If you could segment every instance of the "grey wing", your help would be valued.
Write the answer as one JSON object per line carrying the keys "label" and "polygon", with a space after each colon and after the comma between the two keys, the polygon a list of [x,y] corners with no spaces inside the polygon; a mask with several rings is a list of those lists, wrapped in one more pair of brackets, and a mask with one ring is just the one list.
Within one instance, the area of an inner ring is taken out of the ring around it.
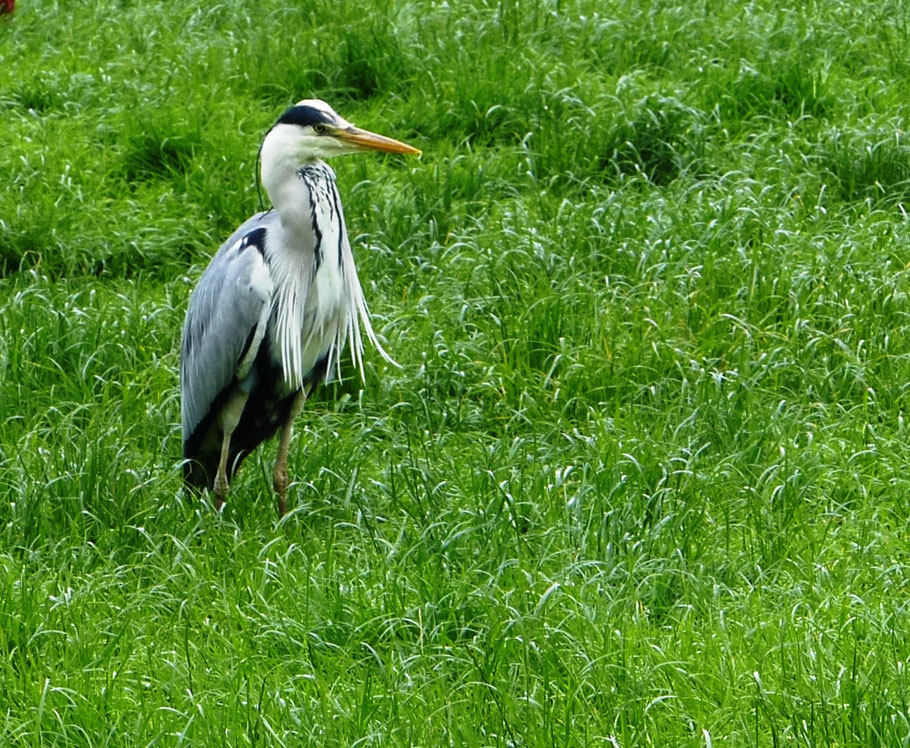
{"label": "grey wing", "polygon": [[244,378],[264,336],[271,308],[272,280],[263,252],[268,230],[275,214],[259,214],[243,224],[218,251],[205,271],[191,297],[184,326],[181,350],[181,398],[184,456],[193,457],[216,407],[233,381]]}

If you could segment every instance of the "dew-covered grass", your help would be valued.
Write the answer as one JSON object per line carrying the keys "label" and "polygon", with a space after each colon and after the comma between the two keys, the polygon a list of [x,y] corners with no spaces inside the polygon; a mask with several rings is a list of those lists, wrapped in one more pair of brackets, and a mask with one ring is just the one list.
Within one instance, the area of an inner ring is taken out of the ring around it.
{"label": "dew-covered grass", "polygon": [[[910,744],[910,431],[906,419],[910,373],[910,6],[903,0],[825,3],[609,1],[280,3],[20,0],[13,16],[0,16],[0,739],[4,745],[900,746]],[[401,369],[370,353],[365,385],[355,375],[319,391],[301,417],[291,451],[290,515],[278,523],[271,491],[272,443],[244,464],[222,514],[180,492],[178,342],[188,295],[212,251],[259,203],[254,176],[259,139],[285,106],[305,97],[323,97],[351,121],[422,147],[422,160],[362,156],[334,163],[374,323]]]}

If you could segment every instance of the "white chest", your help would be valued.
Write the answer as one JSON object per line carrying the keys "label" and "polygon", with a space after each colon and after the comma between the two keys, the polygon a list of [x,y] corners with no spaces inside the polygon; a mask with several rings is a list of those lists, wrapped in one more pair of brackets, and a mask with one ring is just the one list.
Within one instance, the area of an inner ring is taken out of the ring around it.
{"label": "white chest", "polygon": [[[373,339],[366,308],[347,238],[344,218],[333,172],[324,163],[319,162],[299,167],[289,188],[294,192],[294,201],[288,200],[288,208],[280,212],[281,223],[276,232],[275,252],[270,254],[270,265],[274,278],[272,355],[281,364],[286,388],[297,389],[325,364],[328,379],[338,371],[341,354],[350,336],[356,365],[362,366],[359,320],[364,320],[369,338]],[[296,251],[281,251],[281,247],[292,247]]]}
{"label": "white chest", "polygon": [[[304,371],[310,371],[322,358],[329,356],[334,364],[344,344],[345,334],[351,322],[351,304],[346,300],[347,292],[340,264],[332,258],[321,264],[312,281],[306,300],[303,318],[304,323],[300,332],[302,348],[302,363]],[[337,348],[332,356],[333,348]]]}
{"label": "white chest", "polygon": [[[323,252],[308,268],[294,268],[283,274],[282,281],[277,284],[272,323],[275,333],[271,338],[272,356],[281,362],[286,387],[291,391],[298,388],[325,359],[330,377],[336,368],[349,333],[356,324],[356,308],[339,253],[344,245],[331,228],[321,236]],[[326,222],[327,227],[338,225]]]}

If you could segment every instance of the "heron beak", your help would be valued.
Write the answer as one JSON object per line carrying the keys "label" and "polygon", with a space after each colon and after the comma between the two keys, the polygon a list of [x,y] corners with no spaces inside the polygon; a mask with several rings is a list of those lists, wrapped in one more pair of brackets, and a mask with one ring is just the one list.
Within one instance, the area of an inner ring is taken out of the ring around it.
{"label": "heron beak", "polygon": [[336,132],[336,137],[344,143],[353,145],[360,149],[407,155],[421,155],[422,151],[402,142],[352,126]]}

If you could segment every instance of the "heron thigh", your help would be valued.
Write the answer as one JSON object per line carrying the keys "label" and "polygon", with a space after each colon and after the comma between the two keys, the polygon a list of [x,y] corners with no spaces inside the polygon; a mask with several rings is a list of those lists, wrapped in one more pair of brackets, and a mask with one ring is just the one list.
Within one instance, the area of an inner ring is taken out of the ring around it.
{"label": "heron thigh", "polygon": [[219,417],[220,424],[223,436],[222,437],[221,453],[215,483],[216,494],[226,493],[228,484],[227,475],[227,464],[230,451],[231,438],[242,416],[243,410],[249,396],[247,392],[238,387],[233,390],[222,408]]}

